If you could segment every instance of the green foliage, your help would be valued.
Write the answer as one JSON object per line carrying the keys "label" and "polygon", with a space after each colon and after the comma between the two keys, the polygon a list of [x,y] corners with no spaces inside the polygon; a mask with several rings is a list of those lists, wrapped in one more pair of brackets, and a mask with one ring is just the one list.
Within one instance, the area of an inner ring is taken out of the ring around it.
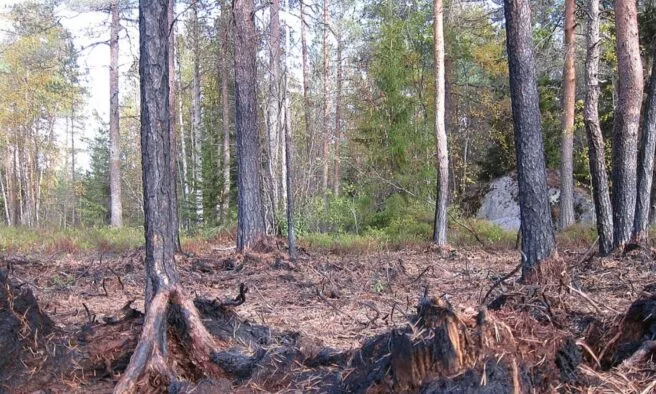
{"label": "green foliage", "polygon": [[49,282],[50,282],[51,286],[56,287],[54,288],[64,289],[75,284],[75,275],[68,275],[62,272],[62,273],[55,275],[51,278]]}
{"label": "green foliage", "polygon": [[377,294],[378,294],[382,293],[385,289],[385,285],[383,281],[381,279],[377,278],[376,278],[373,283],[372,286],[372,291]]}
{"label": "green foliage", "polygon": [[597,236],[596,228],[594,226],[581,224],[575,224],[556,234],[557,242],[560,248],[567,247],[587,247],[593,242]]}
{"label": "green foliage", "polygon": [[418,201],[415,199],[410,199],[398,193],[390,196],[384,203],[384,208],[379,212],[374,215],[368,225],[375,228],[383,230],[391,237],[397,239],[402,237],[411,238],[421,238],[426,239],[431,234],[433,222],[434,208],[424,201]]}
{"label": "green foliage", "polygon": [[[322,198],[316,197],[309,201],[304,208],[305,213],[297,218],[295,224],[297,233],[301,234],[305,232],[330,232],[343,233],[348,232],[359,233],[362,228],[362,224],[358,207],[360,201],[347,196],[342,196],[338,197],[329,197],[327,207]],[[277,221],[283,226],[281,233],[285,233],[286,227],[285,220],[281,218]]]}
{"label": "green foliage", "polygon": [[108,224],[109,214],[110,186],[109,188],[109,138],[107,129],[100,129],[94,139],[90,141],[88,146],[90,158],[90,168],[87,172],[83,181],[84,189],[84,193],[80,202],[80,211],[83,223],[88,226],[100,226]]}
{"label": "green foliage", "polygon": [[643,56],[649,58],[653,56],[653,49],[656,44],[656,1],[652,0],[643,1],[639,11],[638,16],[640,39],[643,51]]}
{"label": "green foliage", "polygon": [[218,223],[217,208],[222,187],[220,165],[217,147],[218,146],[217,133],[212,133],[206,132],[204,136],[204,142],[202,145],[202,181],[203,225],[211,227]]}
{"label": "green foliage", "polygon": [[[15,182],[8,181],[3,185],[15,200],[23,199],[24,209],[14,209],[13,223],[31,226],[61,223],[60,207],[65,201],[63,193],[57,193],[56,186],[62,179],[57,165],[61,157],[55,133],[57,121],[70,114],[73,107],[79,104],[85,93],[80,84],[82,74],[77,64],[78,54],[73,45],[72,36],[63,26],[55,13],[55,2],[26,1],[13,4],[0,16],[4,28],[0,43],[0,95],[3,104],[0,108],[0,139],[4,142],[0,156],[14,159],[0,162],[0,176],[11,180],[10,174],[15,175]],[[36,190],[28,193],[24,190],[29,187]],[[20,191],[17,186],[19,182],[23,185]]]}
{"label": "green foliage", "polygon": [[540,106],[542,130],[544,142],[544,148],[547,168],[559,168],[560,164],[560,149],[562,132],[561,128],[562,120],[562,109],[560,101],[562,95],[561,82],[557,80],[550,79],[545,76],[538,80],[539,104]]}
{"label": "green foliage", "polygon": [[[472,234],[472,230],[488,247],[499,248],[513,248],[516,241],[517,232],[505,230],[493,223],[488,221],[472,218],[467,219],[460,219],[459,222],[463,224],[450,223],[449,243],[454,246],[481,246],[476,237]],[[466,226],[466,229],[462,225]]]}
{"label": "green foliage", "polygon": [[0,253],[75,253],[80,251],[93,250],[119,252],[140,247],[144,244],[143,228],[124,227],[120,229],[106,228],[84,228],[62,229],[31,229],[19,227],[4,227],[0,228]]}

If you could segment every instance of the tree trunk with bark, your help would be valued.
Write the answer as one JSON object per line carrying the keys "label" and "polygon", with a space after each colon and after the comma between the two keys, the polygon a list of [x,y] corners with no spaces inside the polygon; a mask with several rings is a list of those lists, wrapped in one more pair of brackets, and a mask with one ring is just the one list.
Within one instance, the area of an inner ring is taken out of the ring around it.
{"label": "tree trunk with bark", "polygon": [[575,26],[575,0],[566,0],[565,5],[565,14],[564,41],[565,51],[563,73],[563,103],[562,126],[561,155],[560,180],[560,195],[559,228],[564,230],[575,222],[573,196],[573,135],[574,131],[576,74],[575,69],[575,36],[574,32]]}
{"label": "tree trunk with bark", "polygon": [[203,188],[202,171],[202,149],[203,135],[202,126],[201,93],[200,50],[200,29],[198,15],[198,0],[193,0],[192,5],[193,16],[192,25],[192,43],[193,65],[192,94],[192,127],[193,143],[192,147],[194,155],[193,166],[195,199],[194,204],[196,212],[196,218],[199,222],[203,220],[203,199],[202,192]]}
{"label": "tree trunk with bark", "polygon": [[168,73],[169,95],[169,111],[170,123],[169,127],[170,137],[170,145],[171,149],[170,158],[171,184],[172,189],[170,206],[172,210],[171,217],[173,221],[173,227],[175,232],[174,237],[176,241],[176,252],[182,252],[179,231],[178,201],[177,190],[177,175],[178,171],[177,160],[177,150],[176,103],[175,53],[175,33],[174,29],[175,17],[175,0],[169,0],[167,12],[168,34]]}
{"label": "tree trunk with bark", "polygon": [[271,194],[271,210],[272,214],[269,218],[273,221],[267,226],[270,228],[275,228],[275,222],[279,213],[281,196],[280,167],[281,162],[280,157],[281,111],[280,89],[281,79],[280,67],[281,55],[281,38],[280,19],[279,15],[280,11],[280,0],[272,0],[269,8],[270,24],[269,45],[270,49],[269,58],[269,77],[267,115],[268,119],[267,124],[268,128],[267,133],[267,153],[268,157],[267,164],[269,185],[268,189]]}
{"label": "tree trunk with bark", "polygon": [[653,52],[652,69],[648,87],[647,96],[646,110],[640,142],[637,173],[637,195],[633,234],[633,241],[637,243],[642,243],[646,242],[648,234],[650,202],[650,198],[652,187],[654,164],[654,154],[656,146],[656,45],[654,45]]}
{"label": "tree trunk with bark", "polygon": [[[180,285],[175,266],[175,252],[176,242],[172,219],[170,158],[171,153],[169,128],[168,39],[168,24],[167,11],[169,0],[141,0],[139,5],[141,108],[141,139],[146,245],[146,314],[140,338],[129,364],[115,388],[113,393],[131,393],[145,389],[140,385],[160,382],[164,388],[175,387],[178,381],[169,358],[168,339],[179,342],[187,360],[203,375],[212,377],[225,375],[223,370],[211,361],[211,353],[217,349],[217,342],[205,328],[192,301],[186,297]],[[181,323],[177,328],[178,333],[168,338],[169,311],[176,314]]]}
{"label": "tree trunk with bark", "polygon": [[221,212],[221,220],[223,224],[227,221],[229,207],[231,182],[230,173],[231,157],[230,144],[230,112],[228,92],[229,65],[227,60],[229,55],[229,9],[226,4],[222,9],[222,35],[223,39],[221,43],[222,53],[220,57],[220,70],[222,122],[223,133],[222,154],[223,160],[222,164],[223,184]]}
{"label": "tree trunk with bark", "polygon": [[447,211],[449,180],[449,166],[447,140],[445,125],[445,72],[443,16],[443,0],[434,0],[434,22],[433,31],[434,35],[435,109],[435,128],[438,168],[438,186],[435,213],[433,240],[438,246],[445,246],[447,242]]}
{"label": "tree trunk with bark", "polygon": [[652,188],[650,202],[650,206],[649,221],[650,225],[656,225],[656,182],[652,182]]}
{"label": "tree trunk with bark", "polygon": [[588,0],[588,24],[586,38],[587,51],[585,75],[586,85],[586,95],[584,113],[585,124],[588,141],[590,168],[595,206],[597,232],[599,237],[599,253],[603,256],[608,255],[613,249],[613,230],[612,211],[605,160],[605,146],[600,124],[598,110],[598,103],[600,90],[598,76],[600,54],[599,11],[599,0]]}
{"label": "tree trunk with bark", "polygon": [[233,16],[235,24],[234,61],[236,92],[236,139],[237,161],[238,215],[237,249],[241,251],[250,247],[265,235],[265,228],[259,171],[260,165],[260,154],[257,115],[257,74],[256,70],[257,38],[253,12],[254,4],[253,0],[233,0]]}
{"label": "tree trunk with bark", "polygon": [[543,142],[533,51],[531,16],[529,0],[504,0],[507,37],[507,50],[509,61],[510,84],[517,164],[522,235],[522,279],[531,280],[534,274],[540,275],[540,264],[556,255],[554,235],[548,198]]}
{"label": "tree trunk with bark", "polygon": [[110,222],[112,227],[122,227],[121,179],[120,146],[119,115],[119,41],[120,21],[118,1],[111,1],[110,6],[111,21],[110,34],[110,120],[109,124],[110,128]]}
{"label": "tree trunk with bark", "polygon": [[[285,29],[285,46],[284,91],[284,108],[285,122],[284,126],[285,164],[286,169],[285,173],[286,193],[286,209],[288,233],[287,231],[289,256],[291,260],[296,259],[297,255],[295,241],[294,214],[293,171],[293,160],[292,118],[289,87],[289,78],[291,58],[290,52],[291,40],[291,30],[290,26],[286,24]],[[289,0],[286,0],[286,12],[290,12]]]}
{"label": "tree trunk with bark", "polygon": [[323,112],[322,145],[322,194],[324,198],[324,202],[327,206],[328,188],[329,166],[329,110],[328,105],[329,101],[328,94],[328,75],[329,71],[328,58],[328,31],[329,27],[328,4],[328,0],[323,0],[323,14],[322,39],[323,61],[323,70],[322,74],[323,82]]}
{"label": "tree trunk with bark", "polygon": [[[9,197],[8,188],[5,184],[5,178],[4,174],[0,172],[0,189],[2,193],[3,210],[5,222],[7,226],[11,225],[10,219],[9,208]],[[9,171],[7,166],[5,171]]]}
{"label": "tree trunk with bark", "polygon": [[342,124],[341,120],[342,114],[342,93],[343,77],[342,54],[342,49],[343,45],[342,40],[342,29],[341,24],[337,27],[336,38],[337,43],[336,58],[337,66],[336,85],[335,114],[335,134],[334,157],[334,168],[333,191],[334,196],[339,197],[341,176],[341,168],[340,147],[342,135]]}
{"label": "tree trunk with bark", "polygon": [[307,37],[305,17],[305,8],[304,1],[299,1],[300,12],[301,34],[302,67],[303,102],[304,112],[305,135],[307,139],[306,148],[306,153],[308,161],[308,166],[312,172],[313,164],[313,154],[314,134],[311,125],[311,103],[310,103],[308,63],[308,58]]}
{"label": "tree trunk with bark", "polygon": [[636,202],[637,162],[637,147],[643,89],[643,75],[639,44],[636,2],[632,0],[615,0],[615,23],[617,38],[616,46],[618,63],[618,76],[619,80],[618,97],[614,120],[613,162],[612,173],[613,190],[612,195],[614,231],[614,247],[622,249],[630,239],[633,227]]}
{"label": "tree trunk with bark", "polygon": [[[180,153],[181,169],[180,175],[183,195],[183,201],[188,202],[190,195],[190,179],[188,158],[189,158],[187,146],[187,138],[185,128],[183,106],[183,100],[181,99],[177,101],[177,112],[178,120],[180,145],[181,151]],[[183,92],[182,85],[182,71],[181,69],[182,65],[180,55],[180,50],[175,54],[177,66],[175,70],[176,72],[176,91],[182,96]],[[187,216],[187,226],[189,225]]]}

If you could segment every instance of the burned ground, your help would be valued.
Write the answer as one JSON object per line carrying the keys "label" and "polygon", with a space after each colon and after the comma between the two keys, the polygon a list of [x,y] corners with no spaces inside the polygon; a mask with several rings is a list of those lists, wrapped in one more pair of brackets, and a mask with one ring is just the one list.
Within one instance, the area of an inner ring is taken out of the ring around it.
{"label": "burned ground", "polygon": [[[654,376],[650,371],[655,327],[651,312],[656,306],[650,286],[655,265],[644,250],[610,258],[589,257],[587,248],[560,251],[568,268],[567,275],[544,286],[520,286],[512,276],[495,288],[481,308],[481,300],[489,289],[516,266],[520,255],[515,251],[464,249],[441,252],[426,248],[358,254],[334,254],[311,250],[294,263],[288,260],[281,245],[273,244],[244,255],[230,253],[225,245],[205,248],[193,256],[180,256],[177,262],[184,287],[197,298],[196,303],[210,332],[228,346],[212,355],[212,360],[223,368],[230,379],[208,380],[180,359],[175,363],[186,382],[156,386],[170,391],[223,392],[231,388],[239,392],[300,390],[304,392],[382,392],[479,393],[573,391],[649,392]],[[4,256],[1,300],[14,299],[13,307],[2,304],[3,356],[0,367],[3,389],[8,392],[29,392],[39,389],[54,392],[109,392],[126,366],[137,341],[143,319],[143,252],[137,249],[123,254],[86,254],[20,257]],[[242,283],[248,287],[244,302],[235,301]],[[7,331],[17,339],[5,340]],[[176,315],[168,316],[175,328]]]}

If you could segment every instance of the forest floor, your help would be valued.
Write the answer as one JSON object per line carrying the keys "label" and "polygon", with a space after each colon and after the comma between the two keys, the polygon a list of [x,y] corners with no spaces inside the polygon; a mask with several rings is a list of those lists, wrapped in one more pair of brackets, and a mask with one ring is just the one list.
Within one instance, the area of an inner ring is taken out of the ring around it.
{"label": "forest floor", "polygon": [[[296,262],[287,261],[282,243],[257,253],[235,254],[230,239],[195,247],[193,254],[178,257],[178,268],[183,286],[190,293],[205,299],[227,300],[235,296],[242,282],[250,288],[245,303],[235,308],[235,312],[246,321],[284,331],[295,331],[332,349],[343,350],[357,348],[368,338],[408,324],[408,317],[416,312],[417,299],[427,291],[449,301],[456,313],[473,320],[486,293],[502,277],[517,267],[521,254],[516,250],[473,247],[439,251],[429,246],[417,246],[400,250],[366,252],[358,251],[329,252],[322,250],[302,250]],[[649,393],[656,386],[655,374],[642,371],[639,379],[620,371],[604,371],[597,359],[603,343],[585,345],[586,327],[580,327],[582,321],[617,322],[635,300],[639,298],[644,287],[654,282],[655,262],[646,250],[605,258],[594,257],[595,247],[582,245],[571,249],[560,249],[560,256],[567,264],[572,282],[558,284],[550,305],[545,297],[548,323],[532,314],[535,323],[556,333],[569,332],[583,348],[584,362],[579,366],[590,379],[586,390],[560,384],[557,388],[569,391]],[[0,255],[12,280],[32,290],[41,308],[54,322],[59,331],[74,338],[87,323],[111,319],[123,305],[134,299],[132,306],[143,312],[144,282],[143,249],[133,249],[120,253],[86,251],[69,254]],[[50,388],[55,392],[111,392],[112,377],[94,380],[63,378]],[[532,329],[520,338],[515,331],[518,321],[509,318],[504,320],[513,330],[517,341],[535,342],[538,346],[551,337]],[[492,301],[497,295],[517,292],[514,275],[496,287],[486,302]],[[22,388],[0,383],[0,392],[23,392]],[[45,372],[34,367],[24,373],[38,375]],[[502,310],[498,314],[503,321],[510,313]]]}

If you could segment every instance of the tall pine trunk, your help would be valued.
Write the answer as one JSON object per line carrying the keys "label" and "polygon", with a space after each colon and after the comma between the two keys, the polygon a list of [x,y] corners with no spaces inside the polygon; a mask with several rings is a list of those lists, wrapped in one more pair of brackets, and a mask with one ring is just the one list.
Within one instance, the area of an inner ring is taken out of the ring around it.
{"label": "tall pine trunk", "polygon": [[605,147],[604,140],[600,125],[598,110],[598,103],[600,91],[598,76],[600,53],[600,35],[599,0],[588,0],[588,24],[586,38],[587,52],[585,72],[586,88],[586,95],[584,113],[585,126],[588,140],[590,169],[595,206],[597,231],[599,236],[599,251],[602,256],[608,255],[613,249],[613,232],[612,211],[607,174],[605,163]]}
{"label": "tall pine trunk", "polygon": [[434,0],[434,39],[435,113],[435,129],[438,167],[438,186],[435,213],[433,240],[438,246],[442,246],[446,245],[447,239],[447,211],[449,180],[449,167],[447,141],[445,125],[445,73],[443,15],[443,0]]}
{"label": "tall pine trunk", "polygon": [[171,196],[170,208],[172,209],[171,218],[174,231],[174,237],[176,242],[175,251],[182,252],[179,231],[178,201],[177,190],[177,175],[178,171],[177,160],[177,139],[176,116],[176,89],[175,66],[175,34],[174,30],[175,16],[175,0],[169,0],[167,13],[168,33],[168,73],[169,95],[169,124],[170,153],[171,189],[170,198]]}
{"label": "tall pine trunk", "polygon": [[[139,393],[148,382],[164,381],[172,387],[178,383],[176,372],[169,357],[168,341],[177,341],[177,349],[183,349],[185,361],[209,378],[226,374],[210,360],[210,354],[218,350],[217,344],[200,319],[199,313],[180,285],[175,265],[176,233],[173,220],[171,202],[172,185],[170,167],[171,160],[168,67],[168,24],[167,11],[169,0],[141,0],[139,5],[140,55],[139,65],[141,100],[141,142],[146,248],[146,284],[145,299],[146,313],[139,340],[128,365],[114,389],[114,393]],[[170,315],[175,315],[180,324],[170,328],[177,333],[168,336]]]}
{"label": "tall pine trunk", "polygon": [[643,123],[643,127],[641,135],[638,161],[637,178],[637,196],[633,235],[634,242],[639,243],[643,243],[647,240],[649,221],[650,196],[652,188],[654,161],[654,155],[656,144],[656,45],[654,45],[653,52],[652,67],[647,94],[646,112]]}
{"label": "tall pine trunk", "polygon": [[265,228],[259,171],[260,165],[260,154],[257,115],[257,73],[256,69],[257,39],[253,12],[254,4],[253,0],[234,0],[233,7],[235,25],[234,56],[234,62],[236,93],[236,137],[237,161],[238,215],[237,250],[242,251],[250,247],[265,234]]}
{"label": "tall pine trunk", "polygon": [[322,193],[324,200],[324,204],[327,206],[329,167],[329,110],[328,105],[329,101],[328,94],[328,75],[329,71],[328,46],[328,31],[329,27],[328,8],[328,0],[323,0],[323,16],[322,39],[323,61],[323,70],[322,74],[323,84],[323,112],[322,145]]}
{"label": "tall pine trunk", "polygon": [[120,146],[119,125],[119,32],[120,28],[119,9],[119,5],[117,0],[110,2],[111,23],[110,40],[110,120],[109,124],[110,128],[110,222],[112,227],[122,227],[121,179]]}
{"label": "tall pine trunk", "polygon": [[[180,156],[181,165],[180,180],[182,188],[183,200],[186,204],[190,197],[190,187],[189,170],[187,142],[187,138],[185,130],[184,116],[182,94],[183,94],[182,83],[182,67],[180,55],[180,51],[175,53],[177,67],[175,68],[176,76],[176,90],[180,96],[180,98],[177,102],[177,110],[180,146],[181,151]],[[188,226],[188,216],[185,224]]]}
{"label": "tall pine trunk", "polygon": [[565,51],[563,73],[563,103],[562,126],[561,155],[560,180],[560,195],[559,228],[565,229],[574,223],[575,219],[574,213],[573,194],[573,142],[575,107],[575,88],[576,84],[575,79],[575,37],[574,33],[575,25],[575,0],[566,0],[565,5],[565,14],[564,41]]}
{"label": "tall pine trunk", "polygon": [[540,275],[540,263],[555,256],[555,243],[548,196],[546,173],[536,77],[534,62],[530,8],[528,0],[504,0],[504,7],[506,23],[510,84],[517,165],[521,222],[522,250],[523,254],[522,267],[522,280],[531,280],[535,274]]}
{"label": "tall pine trunk", "polygon": [[314,159],[313,155],[314,135],[313,130],[310,124],[311,114],[311,106],[309,92],[308,56],[306,24],[305,19],[305,8],[304,1],[299,1],[300,12],[301,34],[302,67],[303,102],[304,113],[305,135],[307,139],[306,144],[306,152],[308,163],[308,167],[310,168],[308,179],[312,173]]}
{"label": "tall pine trunk", "polygon": [[[286,24],[285,29],[285,40],[284,97],[284,113],[285,117],[284,130],[285,171],[286,195],[286,208],[288,233],[287,231],[289,256],[293,261],[297,257],[295,241],[294,214],[293,171],[292,173],[293,163],[292,115],[291,110],[289,86],[289,76],[291,59],[290,50],[291,43],[290,32],[290,26]],[[286,12],[290,13],[289,0],[286,0]]]}
{"label": "tall pine trunk", "polygon": [[280,208],[280,193],[281,189],[280,174],[280,152],[281,114],[280,85],[281,81],[280,68],[280,52],[281,48],[280,37],[281,35],[279,14],[280,10],[280,0],[272,0],[269,8],[270,24],[269,47],[270,45],[269,62],[269,77],[267,115],[268,119],[267,123],[268,127],[267,134],[267,153],[268,157],[267,164],[269,185],[268,189],[271,194],[271,217],[272,223],[269,223],[270,228],[275,228],[275,224]]}
{"label": "tall pine trunk", "polygon": [[337,29],[336,38],[337,43],[336,58],[337,65],[336,86],[335,113],[335,126],[334,165],[333,194],[337,197],[340,192],[341,168],[340,147],[342,135],[342,94],[343,76],[342,53],[342,49],[343,45],[342,40],[342,29],[341,22]]}
{"label": "tall pine trunk", "polygon": [[[73,227],[76,226],[77,217],[76,216],[77,200],[75,192],[76,175],[75,172],[76,162],[75,133],[75,123],[74,110],[71,110],[70,128],[71,148],[71,202],[71,224]],[[64,223],[66,220],[64,217]]]}
{"label": "tall pine trunk", "polygon": [[630,239],[633,230],[636,201],[637,151],[638,134],[643,90],[643,75],[639,44],[636,2],[632,0],[615,0],[615,23],[617,38],[616,46],[618,63],[618,76],[619,80],[618,97],[614,120],[613,162],[612,173],[613,190],[612,195],[614,231],[614,247],[622,249]]}
{"label": "tall pine trunk", "polygon": [[198,0],[193,0],[192,5],[193,16],[192,37],[193,67],[192,92],[192,111],[193,159],[194,188],[195,198],[194,204],[196,211],[196,218],[199,222],[203,220],[203,198],[202,193],[203,189],[202,170],[202,149],[203,135],[202,126],[201,93],[200,50],[200,30],[198,14]]}
{"label": "tall pine trunk", "polygon": [[222,119],[223,137],[222,149],[223,157],[222,167],[223,181],[223,185],[221,211],[221,220],[223,224],[227,221],[229,207],[231,182],[230,173],[231,157],[230,144],[230,112],[228,91],[229,66],[227,61],[229,54],[229,9],[225,2],[222,8],[222,35],[223,39],[221,43],[222,53],[220,57],[220,71]]}
{"label": "tall pine trunk", "polygon": [[171,206],[172,198],[170,163],[170,109],[169,105],[168,62],[168,12],[169,0],[157,0],[148,5],[143,4],[147,1],[142,0],[140,6],[140,62],[139,66],[141,90],[141,142],[146,244],[146,312],[156,293],[167,290],[177,283],[178,277],[175,267],[175,248],[176,244],[174,222],[171,217],[173,210]]}

